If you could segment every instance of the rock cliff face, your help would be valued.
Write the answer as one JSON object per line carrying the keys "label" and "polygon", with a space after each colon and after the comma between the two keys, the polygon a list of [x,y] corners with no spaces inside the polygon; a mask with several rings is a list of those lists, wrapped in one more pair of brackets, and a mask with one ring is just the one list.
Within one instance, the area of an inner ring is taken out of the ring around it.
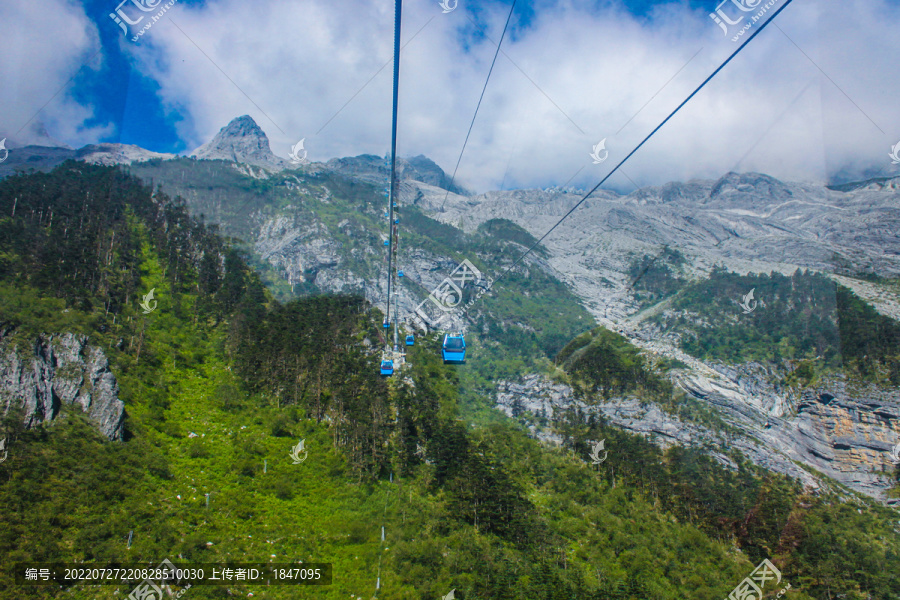
{"label": "rock cliff face", "polygon": [[900,391],[869,388],[854,389],[840,382],[836,382],[803,393],[795,416],[789,419],[795,424],[793,446],[798,452],[798,459],[851,488],[884,500],[884,493],[890,486],[894,467],[890,452],[900,439]]}
{"label": "rock cliff face", "polygon": [[12,339],[10,326],[0,327],[0,406],[4,415],[13,407],[24,409],[26,426],[31,427],[56,418],[63,406],[78,406],[109,440],[121,440],[124,428],[124,404],[118,397],[118,386],[107,359],[101,349],[87,345],[87,338],[70,333],[39,337],[24,345],[20,339]]}
{"label": "rock cliff face", "polygon": [[[726,422],[741,433],[724,433],[693,422],[686,422],[661,410],[658,406],[627,397],[589,405],[576,398],[571,388],[538,375],[529,375],[516,382],[501,381],[496,396],[496,407],[515,419],[530,412],[529,427],[535,437],[554,444],[560,441],[548,427],[555,414],[577,406],[586,414],[601,414],[614,425],[646,437],[665,448],[673,444],[703,447],[723,465],[734,466],[725,453],[730,448],[737,448],[755,464],[792,477],[813,488],[828,484],[815,475],[817,471],[858,492],[888,503],[900,503],[898,499],[888,499],[884,493],[891,487],[893,466],[890,450],[900,439],[900,391],[870,388],[850,390],[842,381],[833,381],[816,389],[804,390],[790,414],[774,416],[775,408],[746,402],[743,395],[727,395],[710,387],[688,392],[715,407]],[[808,471],[795,463],[810,467],[816,471]]]}

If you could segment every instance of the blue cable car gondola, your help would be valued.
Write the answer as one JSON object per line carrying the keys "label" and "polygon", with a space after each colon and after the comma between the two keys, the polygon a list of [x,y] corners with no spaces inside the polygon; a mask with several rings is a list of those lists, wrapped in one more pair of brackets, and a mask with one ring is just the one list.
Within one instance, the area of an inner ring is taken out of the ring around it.
{"label": "blue cable car gondola", "polygon": [[385,245],[383,246],[389,246],[389,240],[384,240],[383,244]]}
{"label": "blue cable car gondola", "polygon": [[380,374],[383,376],[391,376],[393,373],[393,361],[386,359],[381,361]]}
{"label": "blue cable car gondola", "polygon": [[385,328],[389,328],[389,325],[390,327],[389,321],[385,320],[383,323],[383,327]]}
{"label": "blue cable car gondola", "polygon": [[445,363],[464,363],[465,359],[466,347],[464,337],[462,333],[456,334],[446,334],[443,341],[442,348],[442,357]]}
{"label": "blue cable car gondola", "polygon": [[398,277],[404,277],[404,273],[402,269],[398,271]]}
{"label": "blue cable car gondola", "polygon": [[414,335],[407,335],[406,338],[405,342],[406,346],[413,346],[415,340]]}

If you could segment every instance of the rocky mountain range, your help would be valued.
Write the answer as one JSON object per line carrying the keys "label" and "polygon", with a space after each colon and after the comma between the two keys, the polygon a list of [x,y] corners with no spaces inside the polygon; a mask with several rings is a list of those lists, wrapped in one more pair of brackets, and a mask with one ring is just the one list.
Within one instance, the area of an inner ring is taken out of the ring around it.
{"label": "rocky mountain range", "polygon": [[[26,172],[30,170],[46,171],[69,159],[104,165],[129,165],[157,159],[168,160],[178,158],[175,154],[150,151],[134,145],[114,143],[89,144],[76,150],[51,138],[43,124],[36,122],[16,138],[7,140],[6,148],[10,150],[8,158],[0,164],[0,178],[19,172]],[[224,160],[239,165],[250,165],[261,169],[254,172],[248,171],[251,176],[264,178],[287,169],[296,169],[300,166],[272,153],[268,137],[250,116],[245,115],[232,120],[209,141],[187,155],[196,160]],[[363,155],[355,157],[332,158],[321,167],[379,186],[386,186],[390,172],[383,159],[374,155]],[[397,157],[399,180],[413,180],[443,189],[452,189],[455,193],[468,194],[465,189],[452,183],[449,176],[435,163],[423,155],[407,159]]]}
{"label": "rocky mountain range", "polygon": [[[793,273],[798,267],[825,273],[893,319],[900,319],[900,293],[877,278],[900,277],[900,178],[875,180],[837,187],[781,181],[761,173],[729,173],[716,180],[693,180],[643,188],[626,195],[599,190],[542,242],[547,254],[532,262],[566,284],[600,324],[621,333],[648,354],[680,361],[685,367],[673,371],[673,381],[694,398],[717,410],[741,435],[727,434],[683,420],[629,398],[617,398],[594,408],[613,423],[666,444],[701,445],[726,464],[729,459],[718,447],[738,447],[757,463],[796,477],[810,486],[824,485],[819,472],[854,490],[885,502],[890,483],[890,450],[900,439],[900,397],[895,390],[855,386],[836,378],[801,391],[773,384],[782,374],[781,367],[756,363],[729,365],[699,360],[681,351],[675,338],[662,337],[648,318],[666,308],[665,303],[647,308],[636,297],[631,269],[637,259],[658,256],[665,247],[676,249],[686,257],[684,277],[701,279],[717,264],[739,273]],[[325,292],[362,291],[372,302],[383,304],[386,290],[382,278],[371,275],[382,267],[377,249],[352,246],[347,240],[377,238],[378,232],[364,231],[351,215],[333,225],[290,204],[245,215],[243,238],[263,261],[288,282],[309,281]],[[402,180],[398,201],[450,227],[470,233],[489,220],[505,218],[539,239],[583,197],[571,190],[520,190],[471,194],[453,185],[439,166],[422,156],[400,161]],[[287,198],[311,196],[325,211],[332,191],[326,187],[312,194],[310,178],[325,171],[382,188],[388,175],[382,158],[371,155],[333,159],[323,164],[296,166],[272,154],[266,134],[249,116],[236,118],[193,154],[197,160],[219,160],[240,177],[277,182]],[[47,169],[67,158],[107,164],[134,164],[154,158],[169,160],[176,157],[104,143],[75,150],[32,146],[14,149],[0,169],[0,177],[28,166]],[[570,389],[537,373],[523,373],[519,380],[498,382],[496,405],[512,416],[523,411],[545,415],[579,402]],[[407,315],[458,265],[458,258],[406,244],[399,255],[409,284],[400,289],[400,313]],[[193,211],[224,222],[223,200],[196,188],[157,179],[170,191],[184,196]],[[492,256],[477,256],[485,264],[492,265]],[[536,435],[553,440],[537,426]]]}

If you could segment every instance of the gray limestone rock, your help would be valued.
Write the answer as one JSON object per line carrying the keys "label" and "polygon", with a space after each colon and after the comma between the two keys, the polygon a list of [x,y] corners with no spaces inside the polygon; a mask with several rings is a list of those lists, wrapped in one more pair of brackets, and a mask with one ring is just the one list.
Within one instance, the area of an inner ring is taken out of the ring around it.
{"label": "gray limestone rock", "polygon": [[[829,381],[814,389],[804,390],[791,413],[773,416],[778,407],[773,403],[748,401],[753,395],[745,390],[735,394],[724,393],[714,386],[689,390],[691,395],[715,407],[725,422],[741,433],[717,431],[696,423],[686,422],[661,410],[658,406],[627,396],[596,404],[588,404],[577,398],[569,386],[551,381],[543,376],[531,373],[516,382],[500,381],[495,399],[496,407],[514,419],[531,412],[529,428],[533,436],[548,443],[560,443],[551,426],[554,415],[575,406],[585,414],[601,414],[612,424],[645,437],[664,448],[674,444],[703,447],[724,466],[736,467],[726,453],[729,448],[737,448],[755,464],[795,478],[815,490],[827,484],[815,472],[821,473],[851,489],[886,503],[898,503],[884,493],[892,486],[893,463],[891,452],[900,440],[900,391],[868,387],[851,389],[841,380]],[[739,373],[758,373],[761,364],[732,369],[732,376],[740,378]],[[803,469],[798,463],[815,470]]]}
{"label": "gray limestone rock", "polygon": [[124,404],[118,397],[118,386],[103,350],[87,345],[87,337],[70,333],[58,335],[42,335],[24,344],[21,339],[11,337],[11,328],[0,328],[0,406],[4,415],[13,407],[24,409],[26,427],[31,427],[56,418],[63,406],[78,406],[109,440],[121,440],[124,430]]}
{"label": "gray limestone rock", "polygon": [[225,160],[253,165],[278,171],[291,166],[289,162],[274,155],[271,151],[269,141],[266,135],[254,120],[248,114],[234,119],[219,131],[210,141],[196,149],[191,155],[199,159],[220,160]]}

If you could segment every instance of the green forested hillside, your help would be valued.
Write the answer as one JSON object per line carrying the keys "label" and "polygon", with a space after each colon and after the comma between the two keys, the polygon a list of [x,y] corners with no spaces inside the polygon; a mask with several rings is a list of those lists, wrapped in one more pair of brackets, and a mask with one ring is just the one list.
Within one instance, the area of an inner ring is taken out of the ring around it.
{"label": "green forested hillside", "polygon": [[[422,337],[409,353],[410,368],[387,381],[376,375],[380,317],[359,297],[308,297],[282,304],[274,301],[242,255],[208,228],[189,217],[182,205],[114,169],[69,163],[52,172],[0,181],[0,318],[24,344],[40,332],[81,331],[108,354],[127,412],[125,442],[107,442],[74,408],[52,423],[25,431],[14,413],[4,421],[10,457],[0,465],[0,547],[5,569],[17,561],[149,562],[329,562],[334,565],[332,586],[303,589],[271,586],[194,587],[184,598],[371,598],[380,576],[379,598],[441,598],[454,588],[457,599],[722,599],[765,557],[775,562],[793,589],[782,598],[897,598],[900,548],[888,510],[799,489],[796,484],[752,466],[732,451],[738,471],[729,471],[701,453],[674,447],[665,451],[636,436],[572,411],[556,423],[564,445],[544,448],[513,423],[494,416],[493,422],[460,420],[466,397],[495,362],[501,370],[532,354],[486,329],[479,361],[457,368],[440,363],[437,336]],[[613,365],[631,364],[626,376],[651,385],[655,380],[620,341],[597,332],[564,350],[559,362],[588,383],[614,381],[596,374],[605,342]],[[0,598],[110,599],[127,597],[131,587],[15,588],[5,572],[0,579]],[[537,310],[527,295],[516,299],[496,291],[492,310]],[[524,342],[552,357],[566,345],[540,335]],[[603,438],[610,453],[601,465],[592,465],[586,450]],[[154,287],[159,307],[145,316],[137,303]],[[288,452],[303,438],[309,459],[294,465]]]}
{"label": "green forested hillside", "polygon": [[[790,277],[777,273],[740,275],[716,267],[708,278],[685,287],[671,301],[672,315],[661,313],[652,319],[666,331],[671,330],[682,334],[682,349],[696,357],[736,362],[747,360],[793,360],[800,364],[804,382],[808,383],[819,373],[839,370],[865,380],[895,386],[900,384],[900,323],[880,314],[849,290],[824,275],[799,270]],[[738,305],[751,289],[755,295],[747,305],[751,310],[747,313]]]}

